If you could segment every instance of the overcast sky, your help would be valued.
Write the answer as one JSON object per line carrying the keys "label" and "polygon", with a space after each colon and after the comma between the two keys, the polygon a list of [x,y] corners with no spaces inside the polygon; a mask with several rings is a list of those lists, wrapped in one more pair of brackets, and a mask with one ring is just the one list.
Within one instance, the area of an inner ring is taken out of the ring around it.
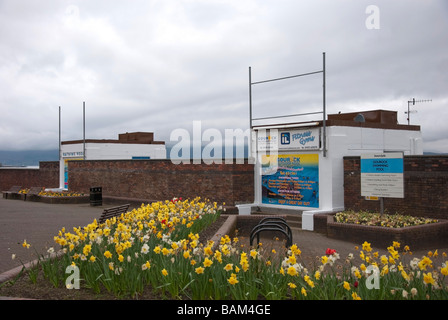
{"label": "overcast sky", "polygon": [[[252,82],[322,70],[322,52],[326,53],[327,113],[381,109],[398,111],[399,123],[406,124],[407,101],[412,98],[433,100],[411,106],[411,124],[421,125],[425,151],[448,152],[448,4],[447,0],[368,0],[299,1],[295,0],[224,0],[94,1],[0,0],[0,150],[58,149],[59,117],[58,106],[62,107],[62,140],[83,139],[83,100],[86,104],[86,139],[117,139],[119,132],[150,131],[155,132],[155,139],[169,141],[171,131],[180,128],[191,130],[193,121],[200,120],[203,128],[232,129],[247,129],[249,125],[248,68],[252,67]],[[254,117],[272,116],[321,110],[322,101],[322,75],[316,75],[253,86]],[[376,11],[367,10],[369,5],[375,5]]]}

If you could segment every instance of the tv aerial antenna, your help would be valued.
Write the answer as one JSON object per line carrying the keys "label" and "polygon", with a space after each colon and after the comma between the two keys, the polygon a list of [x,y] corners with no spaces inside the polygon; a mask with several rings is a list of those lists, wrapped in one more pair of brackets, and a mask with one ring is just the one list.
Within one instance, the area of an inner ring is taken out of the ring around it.
{"label": "tv aerial antenna", "polygon": [[415,113],[418,111],[416,110],[410,110],[410,104],[415,105],[415,103],[421,103],[428,102],[432,102],[432,99],[420,100],[416,100],[414,97],[413,99],[408,101],[408,109],[407,113],[405,110],[405,114],[407,114],[407,117],[408,125],[410,125],[410,115],[411,113]]}

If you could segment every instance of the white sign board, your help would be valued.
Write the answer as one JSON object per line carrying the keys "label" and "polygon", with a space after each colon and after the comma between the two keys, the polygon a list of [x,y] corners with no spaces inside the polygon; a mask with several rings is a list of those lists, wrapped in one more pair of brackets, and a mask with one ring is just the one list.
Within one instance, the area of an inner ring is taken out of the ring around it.
{"label": "white sign board", "polygon": [[368,197],[379,197],[404,198],[403,153],[377,153],[375,154],[365,154],[361,155],[361,196]]}
{"label": "white sign board", "polygon": [[294,150],[318,150],[320,147],[320,128],[304,128],[302,129],[280,130],[276,129],[264,130],[259,130],[257,141],[259,151]]}
{"label": "white sign board", "polygon": [[320,148],[320,128],[308,128],[304,129],[283,130],[279,132],[280,136],[278,148],[281,150],[289,150],[287,149],[296,150],[316,150]]}

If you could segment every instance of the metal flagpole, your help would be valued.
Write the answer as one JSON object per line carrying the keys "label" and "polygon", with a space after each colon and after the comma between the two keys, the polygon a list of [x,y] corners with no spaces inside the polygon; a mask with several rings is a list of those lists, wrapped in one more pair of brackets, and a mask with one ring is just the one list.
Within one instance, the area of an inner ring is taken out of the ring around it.
{"label": "metal flagpole", "polygon": [[86,160],[86,148],[85,143],[86,145],[85,136],[85,102],[83,102],[83,159]]}
{"label": "metal flagpole", "polygon": [[59,106],[59,162],[61,159],[61,106]]}
{"label": "metal flagpole", "polygon": [[326,157],[326,73],[325,56],[325,52],[323,52],[323,157]]}

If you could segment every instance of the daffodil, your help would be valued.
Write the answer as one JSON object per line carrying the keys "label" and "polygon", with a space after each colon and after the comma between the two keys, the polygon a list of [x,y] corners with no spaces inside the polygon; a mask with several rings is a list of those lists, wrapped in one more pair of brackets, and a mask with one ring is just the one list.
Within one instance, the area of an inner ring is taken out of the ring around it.
{"label": "daffodil", "polygon": [[429,284],[434,285],[435,281],[433,277],[431,272],[427,272],[429,273],[423,273],[423,280],[425,284]]}
{"label": "daffodil", "polygon": [[86,256],[90,253],[91,249],[91,245],[90,244],[86,244],[83,249],[84,256],[85,254]]}
{"label": "daffodil", "polygon": [[250,255],[254,260],[257,256],[258,252],[254,249],[253,249],[250,251]]}
{"label": "daffodil", "polygon": [[228,284],[234,285],[238,283],[239,282],[236,277],[236,275],[232,274],[232,275],[227,281],[230,283]]}
{"label": "daffodil", "polygon": [[362,244],[362,249],[366,251],[366,252],[370,252],[372,250],[371,248],[371,244],[366,241]]}
{"label": "daffodil", "polygon": [[205,258],[204,262],[203,263],[204,267],[210,267],[213,263],[213,261],[208,258]]}
{"label": "daffodil", "polygon": [[227,264],[224,268],[225,271],[231,271],[233,268],[233,264],[229,264],[231,263]]}
{"label": "daffodil", "polygon": [[195,270],[196,273],[198,274],[202,274],[203,273],[205,269],[202,267],[197,267]]}
{"label": "daffodil", "polygon": [[112,253],[111,255],[110,251],[107,250],[104,254],[105,257],[110,259],[111,257],[112,259]]}
{"label": "daffodil", "polygon": [[289,268],[288,266],[287,273],[287,274],[292,276],[296,276],[298,273],[295,267],[291,266]]}
{"label": "daffodil", "polygon": [[22,242],[22,247],[27,248],[27,250],[30,246],[29,242],[28,244],[26,240],[24,240],[23,244]]}
{"label": "daffodil", "polygon": [[303,296],[307,296],[307,292],[305,288],[303,286],[301,289],[301,293]]}
{"label": "daffodil", "polygon": [[352,299],[355,300],[361,300],[361,297],[355,292],[353,292],[352,295]]}

